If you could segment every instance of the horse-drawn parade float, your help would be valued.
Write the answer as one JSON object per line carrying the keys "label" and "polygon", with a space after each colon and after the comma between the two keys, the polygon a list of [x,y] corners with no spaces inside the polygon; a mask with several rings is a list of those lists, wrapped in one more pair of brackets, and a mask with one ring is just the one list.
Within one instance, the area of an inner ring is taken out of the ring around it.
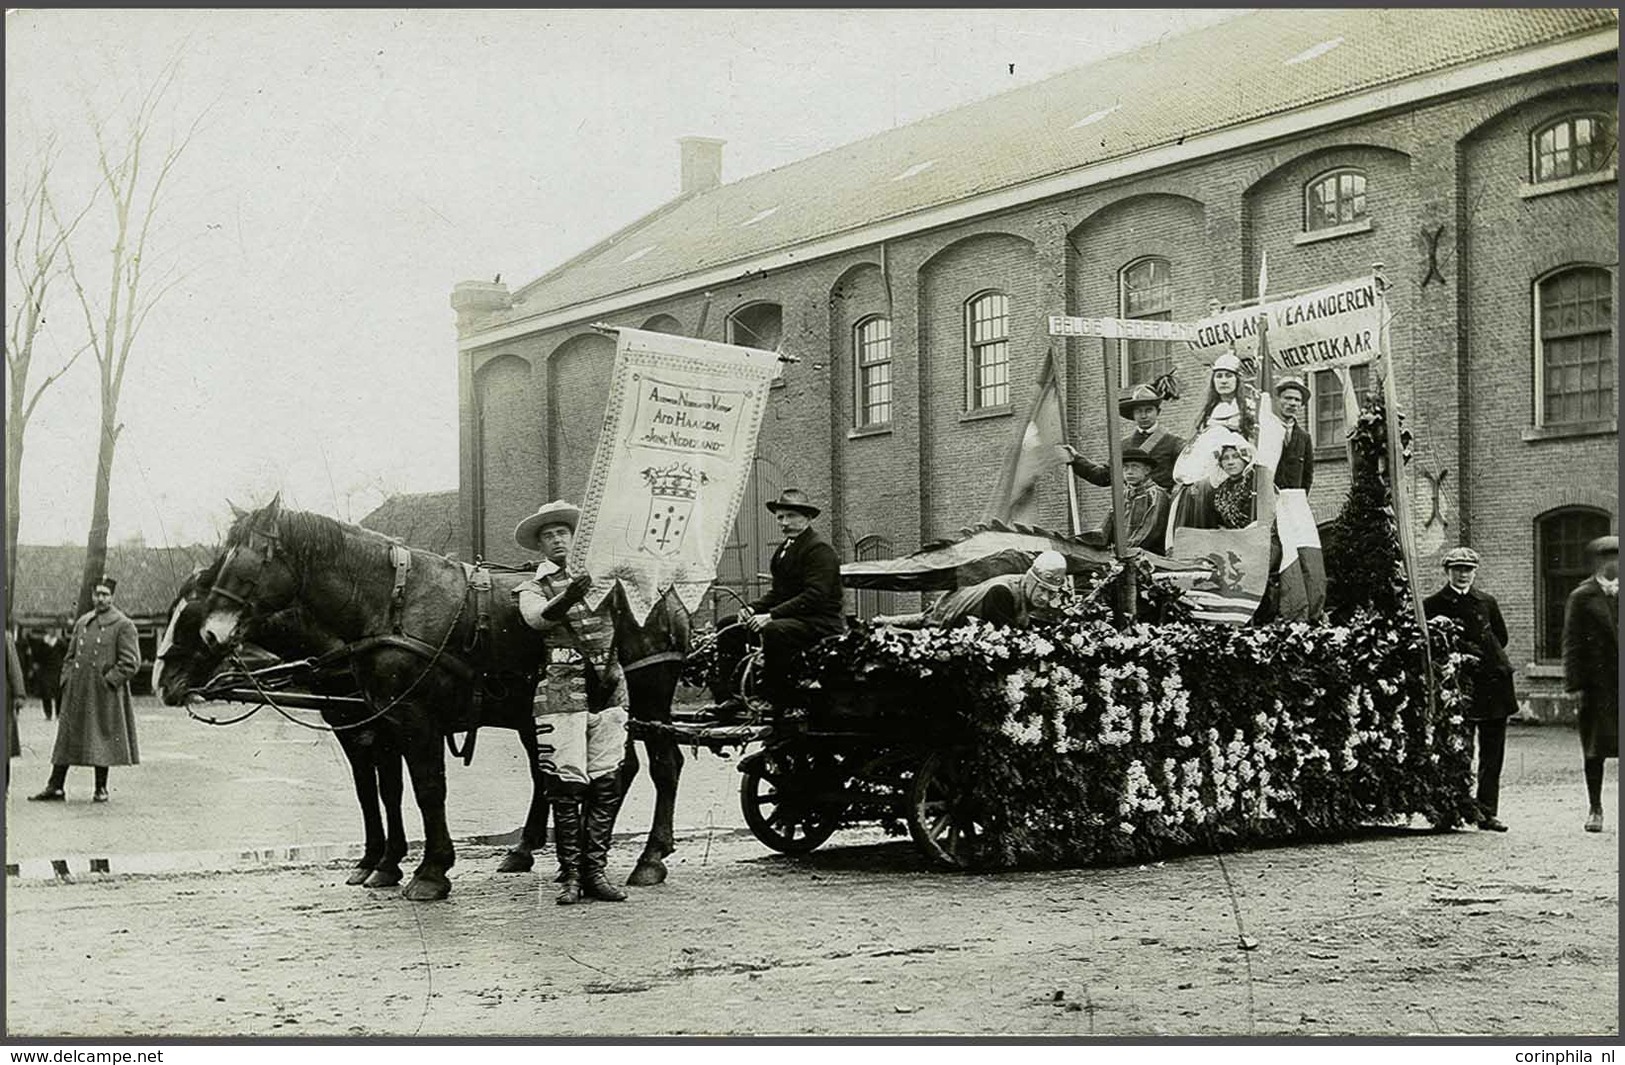
{"label": "horse-drawn parade float", "polygon": [[[984,520],[902,559],[845,563],[843,586],[932,595],[1027,572],[1040,556],[1064,558],[1067,587],[1051,611],[1014,626],[968,617],[953,625],[851,624],[766,677],[761,651],[727,637],[744,622],[702,613],[741,500],[770,385],[785,354],[620,329],[611,393],[567,568],[592,577],[586,603],[608,608],[632,714],[622,789],[639,771],[633,740],[642,743],[656,791],[654,822],[628,883],[643,888],[666,880],[683,748],[738,752],[740,811],[757,840],[784,855],[807,855],[845,827],[868,822],[910,837],[935,867],[981,870],[1136,863],[1266,844],[1332,840],[1418,816],[1440,831],[1473,819],[1469,735],[1458,710],[1468,681],[1451,623],[1421,616],[1405,507],[1408,435],[1394,401],[1380,273],[1312,292],[1220,309],[1201,323],[1155,323],[1051,317],[1051,334],[1105,336],[1105,396],[1118,396],[1116,344],[1145,330],[1239,364],[1252,427],[1252,519],[1232,529],[1182,525],[1177,500],[1159,554],[1128,543],[1116,417],[1109,408],[1114,526],[1099,532],[1064,532],[1033,524],[1033,499],[1054,477],[1067,421],[1049,368]],[[501,861],[502,872],[530,872],[549,832],[533,697],[545,663],[543,643],[521,616],[518,592],[535,570],[455,561],[277,501],[237,516],[220,556],[178,592],[155,686],[199,721],[227,726],[265,708],[336,736],[354,776],[366,843],[348,883],[385,888],[404,879],[403,781],[409,780],[423,822],[423,855],[401,894],[411,901],[447,898],[455,855],[446,823],[446,753],[470,763],[490,728],[516,731],[532,770],[532,793],[518,842]],[[1345,371],[1351,486],[1340,514],[1306,532],[1272,488],[1281,421],[1271,412],[1274,374],[1371,364],[1371,389],[1358,395]],[[712,689],[733,698],[680,697]]]}

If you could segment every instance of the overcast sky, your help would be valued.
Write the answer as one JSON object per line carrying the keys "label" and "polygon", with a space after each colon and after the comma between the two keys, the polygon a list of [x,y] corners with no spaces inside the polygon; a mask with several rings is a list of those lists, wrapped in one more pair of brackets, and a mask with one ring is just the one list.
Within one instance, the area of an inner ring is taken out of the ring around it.
{"label": "overcast sky", "polygon": [[[115,113],[120,98],[147,84],[178,48],[184,57],[159,133],[207,111],[166,196],[153,258],[187,271],[144,325],[126,384],[112,494],[112,540],[141,535],[150,543],[213,542],[230,515],[225,500],[258,504],[279,488],[293,505],[356,521],[388,493],[457,486],[456,349],[449,295],[455,282],[498,274],[514,288],[677,194],[679,136],[725,137],[724,181],[735,180],[1235,13],[1230,9],[1185,11],[249,12],[26,11],[7,15],[7,213],[37,137],[54,130],[62,150],[59,203],[83,195],[94,173],[85,113]],[[22,487],[22,542],[83,542],[90,520],[96,421],[94,366],[87,357],[47,396],[30,428]],[[35,376],[83,340],[82,315],[59,285]],[[91,270],[108,242],[87,226],[82,257]]]}

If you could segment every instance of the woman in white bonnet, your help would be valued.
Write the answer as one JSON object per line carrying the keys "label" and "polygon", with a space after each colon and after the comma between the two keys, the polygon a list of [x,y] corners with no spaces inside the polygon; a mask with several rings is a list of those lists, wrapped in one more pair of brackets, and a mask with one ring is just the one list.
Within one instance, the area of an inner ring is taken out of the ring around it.
{"label": "woman in white bonnet", "polygon": [[1193,435],[1175,463],[1174,476],[1176,487],[1173,508],[1173,527],[1215,528],[1219,525],[1211,503],[1212,487],[1226,478],[1218,464],[1218,453],[1225,444],[1234,444],[1238,438],[1255,448],[1257,440],[1257,399],[1240,380],[1241,361],[1234,353],[1228,352],[1219,356],[1212,364],[1207,398],[1196,421]]}

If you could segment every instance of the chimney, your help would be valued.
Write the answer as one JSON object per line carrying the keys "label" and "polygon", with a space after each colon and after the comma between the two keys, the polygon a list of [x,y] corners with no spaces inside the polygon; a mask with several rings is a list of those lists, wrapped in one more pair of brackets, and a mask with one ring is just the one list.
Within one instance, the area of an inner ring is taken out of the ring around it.
{"label": "chimney", "polygon": [[715,138],[691,136],[679,138],[680,154],[680,194],[684,196],[717,187],[721,184],[722,162],[722,148],[726,141]]}

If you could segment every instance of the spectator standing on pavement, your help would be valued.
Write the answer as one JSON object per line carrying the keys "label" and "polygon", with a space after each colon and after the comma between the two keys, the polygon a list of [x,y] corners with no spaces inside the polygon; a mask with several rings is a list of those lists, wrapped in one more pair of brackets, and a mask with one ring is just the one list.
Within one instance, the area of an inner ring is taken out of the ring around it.
{"label": "spectator standing on pavement", "polygon": [[1618,536],[1605,536],[1591,542],[1586,548],[1594,569],[1591,577],[1579,585],[1567,599],[1562,641],[1566,690],[1580,694],[1579,723],[1590,812],[1584,826],[1586,832],[1602,832],[1603,820],[1601,796],[1605,759],[1617,757],[1618,725]]}
{"label": "spectator standing on pavement", "polygon": [[1478,751],[1477,797],[1480,829],[1503,832],[1508,828],[1498,817],[1499,779],[1504,760],[1507,719],[1517,712],[1512,666],[1504,648],[1510,637],[1495,597],[1473,587],[1479,564],[1478,554],[1469,547],[1456,547],[1445,554],[1443,561],[1448,583],[1423,601],[1427,617],[1450,617],[1462,625],[1461,650],[1477,657],[1477,663],[1468,668],[1472,696],[1463,713],[1476,731]]}
{"label": "spectator standing on pavement", "polygon": [[41,699],[45,718],[50,721],[57,712],[62,666],[66,649],[66,638],[61,625],[47,631],[44,636],[30,640],[30,677],[33,683],[33,690]]}
{"label": "spectator standing on pavement", "polygon": [[18,724],[18,712],[25,695],[24,676],[13,635],[8,631],[5,637],[6,677],[6,705],[8,740],[8,754],[5,785],[9,791],[9,759],[19,755],[20,739]]}
{"label": "spectator standing on pavement", "polygon": [[139,668],[140,656],[136,626],[113,605],[117,582],[105,576],[94,587],[92,610],[77,620],[67,648],[57,735],[52,757],[53,771],[45,789],[29,798],[33,801],[63,801],[68,767],[77,765],[95,768],[94,802],[106,802],[109,798],[107,786],[109,767],[139,764],[133,707],[128,684]]}

